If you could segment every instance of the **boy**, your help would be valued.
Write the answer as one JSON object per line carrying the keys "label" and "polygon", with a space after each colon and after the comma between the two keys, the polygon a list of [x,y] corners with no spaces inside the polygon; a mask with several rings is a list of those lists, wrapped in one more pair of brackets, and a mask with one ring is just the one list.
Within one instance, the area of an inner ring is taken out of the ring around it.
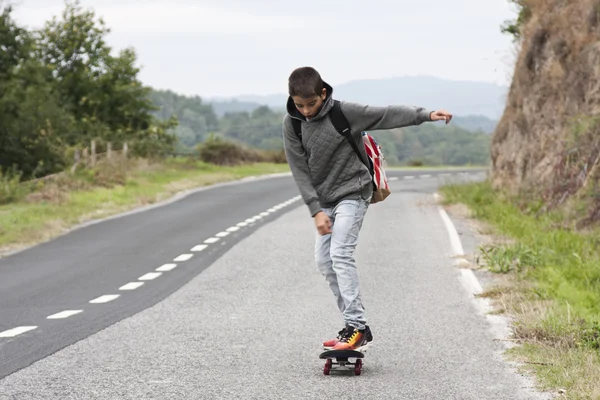
{"label": "boy", "polygon": [[[323,343],[324,348],[338,350],[358,350],[372,340],[372,333],[366,323],[354,257],[359,232],[371,198],[373,189],[370,172],[343,135],[335,129],[328,115],[333,106],[332,87],[323,81],[317,71],[310,66],[293,70],[288,82],[289,96],[287,103],[287,112],[283,122],[284,150],[294,178],[316,226],[315,261],[333,293],[346,324],[336,338]],[[341,101],[341,109],[350,125],[352,138],[356,143],[363,159],[368,160],[361,137],[362,131],[389,129],[421,124],[422,122],[443,120],[448,124],[453,116],[444,110],[429,112],[423,108],[402,106],[374,107]],[[293,119],[299,120],[301,129],[300,137],[294,132]]]}

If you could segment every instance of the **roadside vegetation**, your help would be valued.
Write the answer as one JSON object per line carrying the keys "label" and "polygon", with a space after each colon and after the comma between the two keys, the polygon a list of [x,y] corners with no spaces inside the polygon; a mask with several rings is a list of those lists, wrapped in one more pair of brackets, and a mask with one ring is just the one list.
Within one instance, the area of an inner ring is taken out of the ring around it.
{"label": "roadside vegetation", "polygon": [[600,393],[600,228],[577,230],[568,226],[569,214],[562,210],[541,213],[541,203],[525,196],[509,196],[500,190],[495,190],[489,182],[462,185],[449,185],[440,190],[446,204],[464,204],[469,208],[472,217],[486,224],[481,233],[493,239],[481,246],[476,259],[477,267],[484,268],[501,276],[497,284],[482,295],[493,300],[497,312],[510,318],[514,331],[514,340],[518,345],[507,352],[510,357],[523,363],[525,369],[534,372],[542,389],[560,393],[560,399],[599,399]]}

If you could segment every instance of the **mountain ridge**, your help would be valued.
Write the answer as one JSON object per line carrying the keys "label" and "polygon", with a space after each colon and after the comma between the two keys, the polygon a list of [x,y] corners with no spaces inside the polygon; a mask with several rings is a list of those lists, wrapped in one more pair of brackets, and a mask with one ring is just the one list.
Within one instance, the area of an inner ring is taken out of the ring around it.
{"label": "mountain ridge", "polygon": [[[404,76],[376,79],[378,78],[354,80],[332,86],[335,99],[355,102],[377,106],[383,106],[393,104],[401,104],[422,106],[432,110],[442,108],[447,109],[457,115],[481,115],[493,120],[499,120],[504,110],[506,97],[508,93],[508,87],[489,82],[456,80],[451,80],[429,76]],[[221,114],[231,111],[250,111],[264,105],[279,111],[284,110],[288,95],[282,92],[263,95],[243,94],[236,96],[215,96],[204,99],[208,103],[212,103],[216,113]]]}

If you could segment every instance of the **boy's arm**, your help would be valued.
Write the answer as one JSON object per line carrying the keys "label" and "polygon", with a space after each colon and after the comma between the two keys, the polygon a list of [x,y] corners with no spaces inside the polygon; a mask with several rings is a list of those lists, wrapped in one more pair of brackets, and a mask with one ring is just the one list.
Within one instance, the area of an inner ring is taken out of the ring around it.
{"label": "boy's arm", "polygon": [[314,187],[311,182],[306,153],[302,145],[300,138],[295,134],[290,117],[286,115],[283,122],[283,137],[285,154],[292,173],[301,195],[305,203],[308,207],[310,213],[313,217],[322,210],[318,200],[318,196]]}
{"label": "boy's arm", "polygon": [[353,132],[359,132],[371,130],[381,130],[399,128],[414,125],[419,125],[426,121],[432,121],[431,116],[431,112],[422,107],[415,107],[398,105],[385,107],[377,107],[342,101],[341,108],[348,121]]}

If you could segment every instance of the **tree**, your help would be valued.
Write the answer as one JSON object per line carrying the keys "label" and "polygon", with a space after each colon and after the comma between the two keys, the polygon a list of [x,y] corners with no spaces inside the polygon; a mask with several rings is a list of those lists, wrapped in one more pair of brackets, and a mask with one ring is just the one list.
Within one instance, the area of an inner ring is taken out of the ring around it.
{"label": "tree", "polygon": [[11,16],[13,8],[5,7],[0,15],[0,89],[0,170],[16,169],[24,179],[37,175],[43,175],[54,172],[62,168],[64,164],[61,135],[64,130],[68,129],[69,121],[68,115],[60,105],[50,85],[46,79],[46,74],[42,66],[33,56],[35,42],[27,31],[17,26]]}
{"label": "tree", "polygon": [[116,142],[125,141],[145,141],[143,145],[132,147],[146,154],[150,149],[171,148],[176,139],[166,132],[177,124],[176,119],[170,118],[163,122],[158,122],[151,113],[157,110],[150,98],[150,89],[142,85],[138,78],[139,68],[135,67],[136,59],[135,51],[130,48],[122,50],[118,56],[113,56],[105,38],[110,31],[101,18],[96,21],[94,11],[82,9],[79,0],[65,2],[65,8],[60,19],[53,17],[38,34],[38,57],[51,73],[63,104],[73,115],[76,128],[67,139],[69,144],[74,145],[94,139]]}

